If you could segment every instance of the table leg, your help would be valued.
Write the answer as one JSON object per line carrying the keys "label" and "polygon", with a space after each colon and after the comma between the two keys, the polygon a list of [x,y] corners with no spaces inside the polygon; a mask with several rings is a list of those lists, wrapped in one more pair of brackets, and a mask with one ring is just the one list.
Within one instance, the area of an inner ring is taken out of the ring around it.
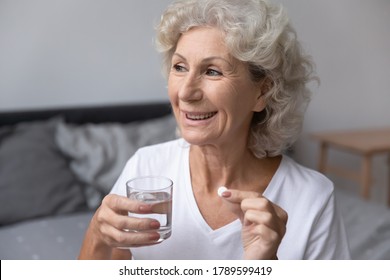
{"label": "table leg", "polygon": [[320,145],[320,155],[318,164],[318,168],[319,172],[323,173],[324,174],[326,173],[327,157],[328,146],[327,143],[323,142],[321,142]]}
{"label": "table leg", "polygon": [[388,191],[388,197],[387,206],[390,207],[390,151],[388,154],[388,188],[387,193]]}
{"label": "table leg", "polygon": [[371,155],[364,155],[363,159],[362,168],[362,177],[361,194],[363,198],[368,199],[370,198],[370,194],[371,176]]}

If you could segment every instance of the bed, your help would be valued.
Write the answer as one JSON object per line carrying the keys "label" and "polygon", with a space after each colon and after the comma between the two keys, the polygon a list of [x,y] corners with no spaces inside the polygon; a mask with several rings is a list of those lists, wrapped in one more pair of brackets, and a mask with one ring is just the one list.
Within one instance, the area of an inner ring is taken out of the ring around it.
{"label": "bed", "polygon": [[[110,189],[127,159],[139,147],[176,138],[176,127],[169,104],[165,102],[50,109],[10,112],[0,112],[0,259],[76,259],[87,227],[95,209],[99,206],[101,199]],[[345,223],[353,259],[390,259],[390,210],[385,206],[362,200],[353,192],[336,185],[336,199]]]}
{"label": "bed", "polygon": [[102,198],[111,188],[127,160],[139,147],[173,139],[176,137],[176,125],[168,102],[153,102],[132,104],[34,110],[10,112],[0,112],[0,259],[76,259],[85,230],[93,213],[99,205]]}

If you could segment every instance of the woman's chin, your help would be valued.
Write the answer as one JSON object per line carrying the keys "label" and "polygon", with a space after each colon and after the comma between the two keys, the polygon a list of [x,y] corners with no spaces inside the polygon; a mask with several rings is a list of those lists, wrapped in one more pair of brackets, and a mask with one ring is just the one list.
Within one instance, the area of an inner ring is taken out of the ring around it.
{"label": "woman's chin", "polygon": [[211,138],[204,135],[199,135],[199,133],[189,132],[181,132],[181,137],[187,142],[192,145],[204,145],[211,142],[210,139]]}

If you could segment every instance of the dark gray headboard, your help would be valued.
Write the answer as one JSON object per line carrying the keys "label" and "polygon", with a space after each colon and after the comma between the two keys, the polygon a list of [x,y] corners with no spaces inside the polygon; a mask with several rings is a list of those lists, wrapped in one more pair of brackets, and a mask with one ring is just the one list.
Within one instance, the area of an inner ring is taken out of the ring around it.
{"label": "dark gray headboard", "polygon": [[171,114],[171,105],[167,102],[151,102],[149,103],[137,103],[116,105],[76,107],[63,108],[39,109],[10,112],[0,112],[0,126],[12,125],[17,123],[24,122],[48,119],[57,116],[62,116],[66,122],[78,124],[89,123],[102,123],[113,122],[126,123],[134,121],[138,121],[151,119]]}

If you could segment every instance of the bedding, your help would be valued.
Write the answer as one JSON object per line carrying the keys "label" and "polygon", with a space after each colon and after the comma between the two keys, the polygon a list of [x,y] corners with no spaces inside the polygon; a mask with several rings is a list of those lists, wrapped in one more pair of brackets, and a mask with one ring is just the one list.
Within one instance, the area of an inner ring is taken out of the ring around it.
{"label": "bedding", "polygon": [[85,231],[93,214],[92,210],[85,212],[75,213],[57,216],[48,216],[37,219],[28,220],[0,228],[0,259],[5,260],[73,260],[77,258],[83,239]]}
{"label": "bedding", "polygon": [[[125,162],[138,147],[169,140],[176,137],[176,128],[169,104],[165,103],[152,103],[148,104],[130,104],[126,105],[82,108],[67,108],[19,112],[0,112],[0,259],[76,259],[88,224],[101,199],[110,189],[123,167]],[[336,199],[345,223],[353,259],[390,259],[390,210],[386,206],[364,201],[355,193],[336,185]]]}
{"label": "bedding", "polygon": [[[56,217],[47,217],[35,220],[30,220],[23,222],[0,228],[0,259],[76,259],[84,236],[85,231],[94,212],[90,211],[89,212],[69,214]],[[346,227],[347,235],[349,239],[352,259],[359,260],[390,260],[390,211],[386,206],[364,201],[353,192],[340,188],[336,188],[336,199],[342,214]]]}
{"label": "bedding", "polygon": [[112,123],[102,124],[91,124],[81,125],[67,124],[63,122],[58,123],[55,137],[55,141],[61,152],[70,159],[70,169],[85,186],[84,190],[89,208],[96,209],[104,195],[108,193],[111,189],[127,161],[136,151],[139,147],[155,144],[170,140],[175,139],[176,123],[174,118],[171,114],[160,118],[147,121],[140,121],[127,124]]}
{"label": "bedding", "polygon": [[59,123],[59,119],[49,119],[51,120],[28,123],[22,123],[12,127],[3,128],[0,139],[0,226],[42,216],[66,214],[86,209],[86,203],[79,180],[67,167],[68,161],[61,153],[54,140],[55,128]]}
{"label": "bedding", "polygon": [[344,220],[346,226],[346,230],[349,241],[352,259],[358,259],[362,260],[366,259],[371,260],[390,260],[390,209],[385,205],[363,200],[358,196],[356,192],[340,187],[336,187],[336,200]]}
{"label": "bedding", "polygon": [[108,192],[127,160],[138,147],[176,138],[176,127],[169,104],[165,102],[148,103],[91,107],[65,108],[10,112],[0,112],[0,259],[74,259],[80,246],[85,226],[104,195]]}

